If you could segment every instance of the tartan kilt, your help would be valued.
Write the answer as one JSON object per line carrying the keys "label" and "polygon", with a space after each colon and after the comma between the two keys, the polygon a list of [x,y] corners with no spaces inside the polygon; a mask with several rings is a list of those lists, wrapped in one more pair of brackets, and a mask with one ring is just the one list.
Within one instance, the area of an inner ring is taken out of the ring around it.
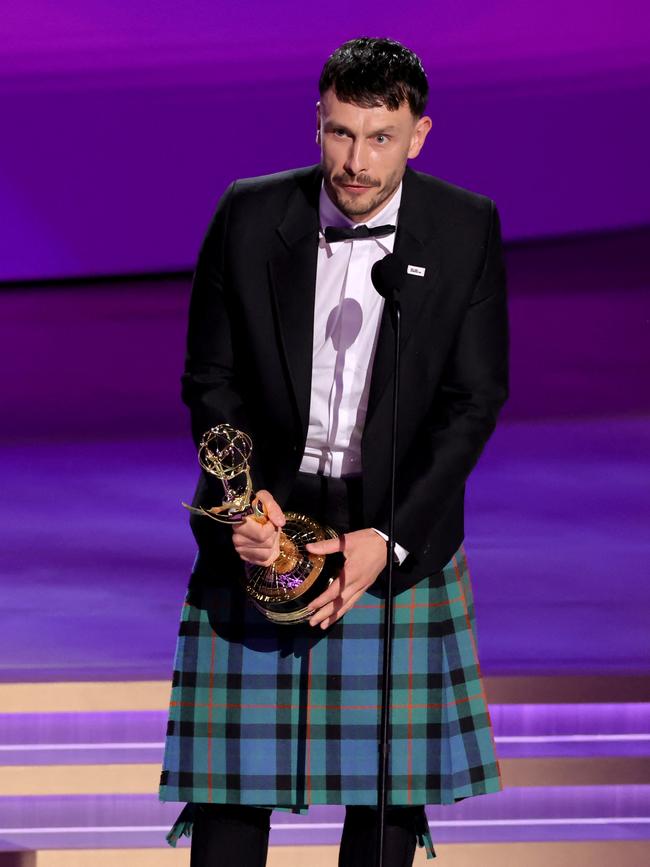
{"label": "tartan kilt", "polygon": [[[184,602],[176,653],[160,791],[160,800],[265,805],[302,811],[310,804],[372,805],[376,803],[381,688],[383,603],[372,587],[342,619],[325,631],[304,625],[278,626],[267,621],[246,599],[238,583],[217,589],[216,603],[209,612]],[[502,789],[492,729],[478,661],[472,588],[463,544],[444,568],[395,596],[390,752],[388,802],[393,805],[443,804]]]}

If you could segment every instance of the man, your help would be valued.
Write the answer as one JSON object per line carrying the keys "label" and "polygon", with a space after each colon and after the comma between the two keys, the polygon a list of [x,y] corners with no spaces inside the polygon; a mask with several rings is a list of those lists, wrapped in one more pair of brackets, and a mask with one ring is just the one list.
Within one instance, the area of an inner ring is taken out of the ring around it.
{"label": "man", "polygon": [[[172,834],[172,842],[193,822],[192,866],[265,864],[271,808],[302,810],[315,803],[346,805],[339,864],[361,867],[374,859],[384,570],[386,564],[393,337],[389,315],[369,278],[372,265],[393,250],[409,267],[402,290],[402,355],[397,464],[395,616],[386,864],[412,864],[417,839],[433,854],[423,806],[499,790],[501,783],[476,650],[471,586],[463,545],[464,485],[495,425],[497,414],[507,395],[507,315],[499,220],[491,200],[411,170],[406,161],[418,155],[432,126],[424,111],[429,88],[419,58],[398,43],[382,39],[357,39],[343,45],[327,60],[321,76],[317,120],[321,165],[232,184],[221,201],[202,247],[193,283],[183,395],[191,411],[195,443],[211,427],[224,421],[252,435],[252,480],[270,519],[264,526],[250,519],[232,529],[194,516],[191,522],[199,547],[184,608],[176,659],[160,798],[189,801]],[[271,624],[246,600],[238,580],[243,561],[269,565],[278,554],[278,533],[290,508],[338,527],[340,538],[311,546],[312,553],[344,552],[344,564],[335,580],[311,605],[310,623],[291,627]],[[206,474],[200,477],[194,504],[215,504],[223,496]]]}

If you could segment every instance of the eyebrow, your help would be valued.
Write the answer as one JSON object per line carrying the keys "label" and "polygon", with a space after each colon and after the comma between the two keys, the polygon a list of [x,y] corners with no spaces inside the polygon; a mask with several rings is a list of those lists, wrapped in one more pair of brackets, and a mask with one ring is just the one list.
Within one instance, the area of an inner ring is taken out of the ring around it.
{"label": "eyebrow", "polygon": [[[324,125],[326,130],[337,129],[341,129],[348,133],[352,133],[352,131],[342,123],[338,123],[334,120],[327,120]],[[370,136],[374,136],[395,131],[396,127],[393,125],[388,125],[377,129],[369,133]]]}

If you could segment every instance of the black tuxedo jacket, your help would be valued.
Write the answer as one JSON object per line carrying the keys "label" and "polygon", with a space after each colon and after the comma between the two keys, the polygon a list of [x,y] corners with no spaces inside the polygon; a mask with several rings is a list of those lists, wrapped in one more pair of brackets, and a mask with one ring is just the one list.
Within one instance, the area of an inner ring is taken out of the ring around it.
{"label": "black tuxedo jacket", "polygon": [[[464,485],[493,429],[507,395],[508,337],[505,279],[498,214],[492,200],[406,168],[394,250],[405,263],[424,269],[424,276],[409,275],[402,293],[402,353],[395,538],[411,553],[395,572],[396,593],[446,564],[464,538]],[[255,489],[268,488],[282,506],[288,498],[301,461],[308,427],[311,380],[313,325],[319,224],[318,204],[322,175],[318,166],[234,182],[223,195],[202,246],[192,286],[183,397],[190,410],[195,443],[208,428],[225,421],[251,434],[254,446],[252,472]],[[393,331],[386,308],[380,326],[362,442],[364,524],[387,531],[392,387]],[[200,573],[206,576],[241,567],[231,545],[231,530],[205,518],[190,519],[199,547]],[[219,482],[201,475],[193,503],[214,506],[224,495]]]}

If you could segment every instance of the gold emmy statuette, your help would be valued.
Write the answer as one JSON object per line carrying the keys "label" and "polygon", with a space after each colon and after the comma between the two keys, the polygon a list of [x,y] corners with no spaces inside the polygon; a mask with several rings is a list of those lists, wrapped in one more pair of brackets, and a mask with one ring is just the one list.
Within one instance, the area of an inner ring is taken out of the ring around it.
{"label": "gold emmy statuette", "polygon": [[[271,566],[261,566],[245,563],[245,589],[254,605],[270,620],[279,624],[298,623],[309,619],[308,604],[323,592],[334,578],[341,560],[335,555],[320,556],[307,552],[305,546],[309,543],[337,537],[337,533],[330,527],[322,526],[305,515],[287,511],[285,524],[280,534],[280,555]],[[249,461],[252,450],[252,441],[248,435],[227,424],[222,424],[208,430],[201,438],[198,455],[200,465],[206,472],[217,477],[223,484],[225,495],[222,505],[209,508],[196,508],[183,503],[191,512],[223,523],[236,523],[250,516],[264,524],[268,519],[262,505],[253,494]]]}

